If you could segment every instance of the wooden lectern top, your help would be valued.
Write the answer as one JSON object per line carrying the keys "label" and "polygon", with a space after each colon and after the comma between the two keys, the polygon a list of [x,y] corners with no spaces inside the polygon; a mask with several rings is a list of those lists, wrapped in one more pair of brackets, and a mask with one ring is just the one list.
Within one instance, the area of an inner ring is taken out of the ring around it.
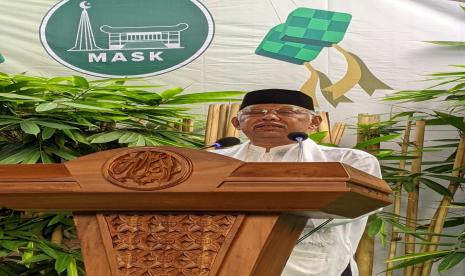
{"label": "wooden lectern top", "polygon": [[391,191],[384,181],[340,163],[248,163],[212,153],[188,149],[169,147],[140,147],[142,148],[118,149],[93,154],[62,164],[38,165],[0,165],[0,206],[25,210],[72,210],[79,237],[87,275],[92,276],[162,275],[169,276],[235,276],[239,275],[260,276],[279,276],[296,241],[307,221],[307,217],[356,217],[390,204],[388,196]]}
{"label": "wooden lectern top", "polygon": [[252,211],[283,211],[302,214],[314,217],[356,217],[390,204],[389,195],[391,191],[388,185],[382,180],[344,164],[332,162],[322,163],[247,163],[228,157],[208,152],[176,147],[139,147],[141,148],[118,149],[91,154],[63,164],[7,165],[0,166],[0,205],[16,209],[39,210],[108,211]]}

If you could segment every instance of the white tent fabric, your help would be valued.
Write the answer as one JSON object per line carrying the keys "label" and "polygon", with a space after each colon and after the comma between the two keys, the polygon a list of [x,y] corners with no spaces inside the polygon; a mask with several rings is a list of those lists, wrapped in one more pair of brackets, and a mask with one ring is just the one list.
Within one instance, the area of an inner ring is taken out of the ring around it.
{"label": "white tent fabric", "polygon": [[[270,87],[299,89],[308,78],[308,72],[304,66],[287,63],[254,54],[255,49],[269,29],[285,21],[288,14],[298,7],[305,7],[349,13],[352,17],[352,21],[340,46],[359,56],[376,76],[395,90],[422,88],[427,84],[419,81],[428,73],[449,70],[451,64],[464,63],[465,51],[454,48],[442,47],[423,42],[434,40],[465,41],[465,13],[457,2],[445,0],[356,0],[349,1],[327,0],[237,0],[232,1],[204,0],[202,2],[212,14],[216,29],[212,44],[201,56],[191,63],[179,69],[153,78],[175,86],[188,87],[188,91],[250,90]],[[27,72],[32,75],[50,76],[65,75],[82,75],[59,64],[46,53],[39,39],[39,28],[42,19],[49,9],[59,1],[53,0],[0,0],[0,51],[6,60],[0,67],[0,71],[11,73]],[[341,103],[335,108],[317,91],[317,96],[321,110],[330,111],[332,122],[343,121],[354,124],[357,113],[390,113],[391,106],[379,100],[393,90],[378,90],[371,97],[357,85],[345,95],[354,103]],[[346,71],[345,59],[334,49],[325,48],[311,64],[334,81],[340,79]],[[422,217],[430,215],[439,197],[432,195],[431,202],[422,202]],[[385,248],[379,248],[375,268],[376,273],[384,270]],[[465,264],[463,263],[444,275],[463,275]],[[356,135],[345,135],[342,145],[353,146]],[[422,108],[431,108],[436,104],[422,104]]]}

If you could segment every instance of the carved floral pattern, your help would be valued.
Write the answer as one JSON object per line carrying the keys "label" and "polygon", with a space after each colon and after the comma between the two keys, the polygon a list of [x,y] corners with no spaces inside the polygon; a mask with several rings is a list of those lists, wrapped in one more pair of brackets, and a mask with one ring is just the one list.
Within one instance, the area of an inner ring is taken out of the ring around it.
{"label": "carved floral pattern", "polygon": [[109,228],[117,264],[121,276],[182,276],[209,275],[214,261],[232,228],[237,216],[233,215],[184,215],[179,214],[171,215],[145,215],[130,214],[126,215],[106,215],[105,219]]}
{"label": "carved floral pattern", "polygon": [[190,161],[184,157],[178,154],[164,150],[143,148],[141,149],[134,149],[110,160],[105,167],[104,172],[108,180],[115,184],[129,189],[146,190],[151,190],[164,189],[179,184],[189,176],[192,170],[192,166]]}

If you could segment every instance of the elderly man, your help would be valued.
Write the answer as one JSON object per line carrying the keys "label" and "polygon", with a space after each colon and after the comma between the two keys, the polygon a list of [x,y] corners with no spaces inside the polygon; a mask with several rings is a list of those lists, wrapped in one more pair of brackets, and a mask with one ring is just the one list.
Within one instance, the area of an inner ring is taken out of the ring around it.
{"label": "elderly man", "polygon": [[[219,150],[214,152],[249,162],[342,162],[380,178],[381,174],[377,159],[366,152],[351,149],[320,146],[310,139],[303,141],[303,154],[299,155],[299,145],[294,141],[287,139],[288,134],[292,132],[303,132],[307,133],[315,130],[321,122],[321,118],[314,113],[313,101],[310,97],[300,91],[277,89],[269,89],[249,92],[245,96],[241,105],[238,115],[232,119],[233,125],[240,130],[249,138],[247,142],[227,149]],[[367,216],[353,220],[336,219],[330,224],[313,234],[295,247],[285,267],[282,275],[290,276],[318,275],[323,276],[358,275],[358,268],[353,258],[367,221]],[[309,219],[304,234],[325,221],[324,219]]]}

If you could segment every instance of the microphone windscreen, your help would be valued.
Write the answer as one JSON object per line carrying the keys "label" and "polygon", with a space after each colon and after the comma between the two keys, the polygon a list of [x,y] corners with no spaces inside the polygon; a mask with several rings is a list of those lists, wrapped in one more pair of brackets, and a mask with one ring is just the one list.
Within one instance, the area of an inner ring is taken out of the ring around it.
{"label": "microphone windscreen", "polygon": [[298,140],[304,141],[305,140],[309,137],[308,136],[306,133],[302,132],[292,132],[288,134],[287,138],[293,141],[297,141],[298,143]]}
{"label": "microphone windscreen", "polygon": [[225,147],[229,147],[240,144],[240,140],[238,138],[234,137],[225,137],[220,139],[215,142],[215,145],[220,145],[217,147],[221,147],[221,148]]}

